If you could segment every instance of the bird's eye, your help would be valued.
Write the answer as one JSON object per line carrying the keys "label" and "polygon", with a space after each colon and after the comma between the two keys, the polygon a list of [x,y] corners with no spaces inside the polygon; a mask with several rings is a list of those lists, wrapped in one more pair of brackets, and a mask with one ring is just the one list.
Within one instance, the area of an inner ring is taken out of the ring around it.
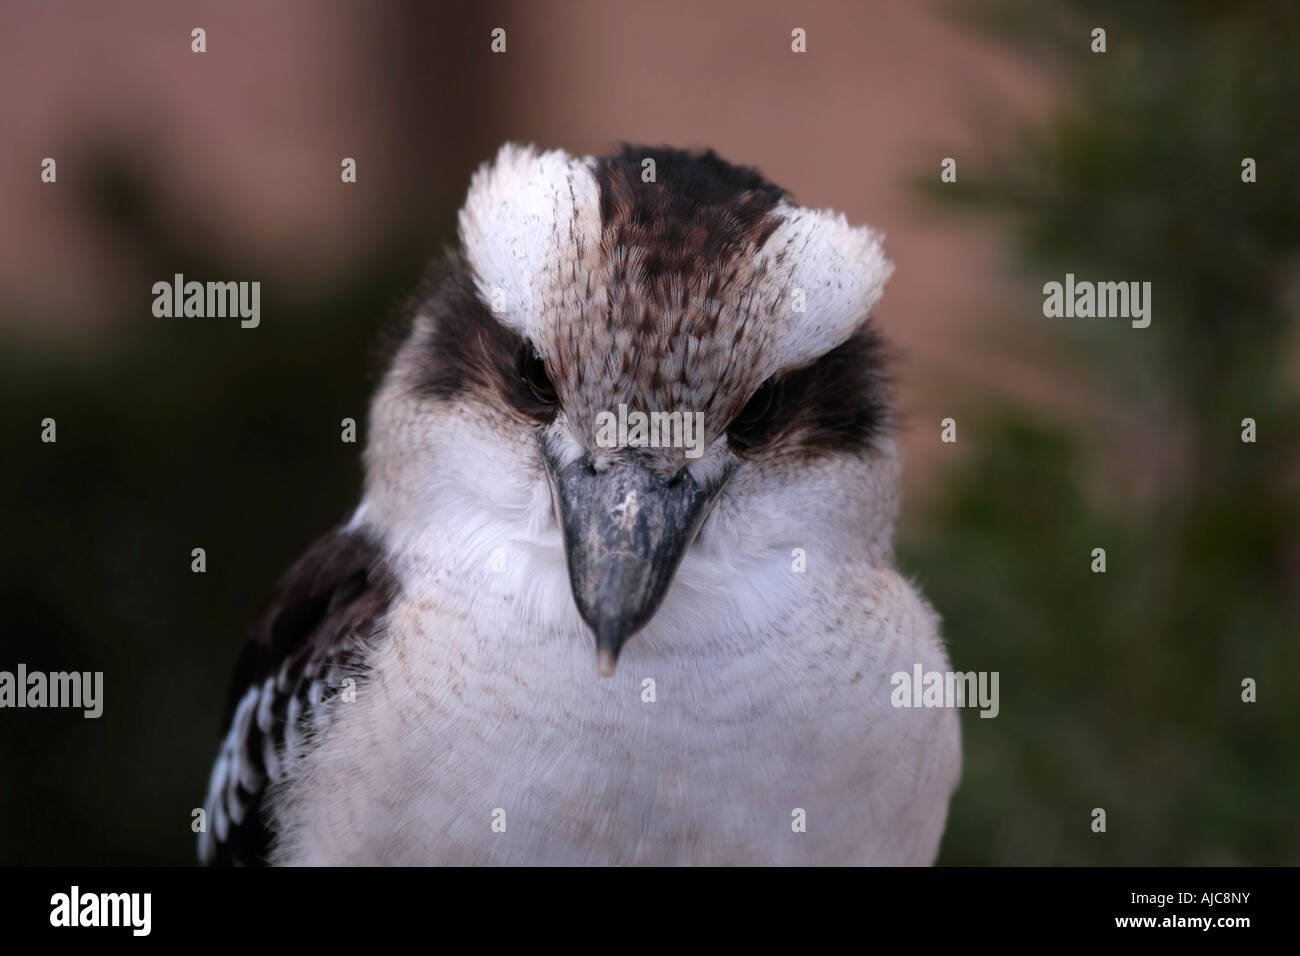
{"label": "bird's eye", "polygon": [[741,447],[749,447],[761,442],[767,437],[780,404],[780,383],[774,379],[767,379],[755,392],[744,407],[732,422],[728,432],[733,441]]}
{"label": "bird's eye", "polygon": [[559,400],[556,391],[548,375],[541,355],[531,342],[525,342],[519,353],[518,364],[519,379],[529,390],[535,399],[544,404],[554,404]]}

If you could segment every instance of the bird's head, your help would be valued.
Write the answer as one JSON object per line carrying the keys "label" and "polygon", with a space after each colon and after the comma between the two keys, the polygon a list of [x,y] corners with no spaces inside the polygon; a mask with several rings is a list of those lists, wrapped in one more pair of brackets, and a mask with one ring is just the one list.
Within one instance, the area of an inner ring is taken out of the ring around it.
{"label": "bird's head", "polygon": [[742,576],[765,556],[787,562],[791,549],[854,539],[860,554],[887,550],[895,503],[896,463],[879,339],[867,321],[891,271],[876,233],[832,213],[798,207],[754,170],[731,165],[709,153],[629,146],[606,158],[583,158],[509,145],[475,174],[459,222],[460,242],[416,304],[414,323],[373,406],[367,480],[368,516],[392,539],[445,534],[459,526],[466,554],[513,544],[534,549],[561,541],[573,603],[595,638],[601,672],[609,674],[624,642],[654,617],[692,547],[713,547],[702,575]]}

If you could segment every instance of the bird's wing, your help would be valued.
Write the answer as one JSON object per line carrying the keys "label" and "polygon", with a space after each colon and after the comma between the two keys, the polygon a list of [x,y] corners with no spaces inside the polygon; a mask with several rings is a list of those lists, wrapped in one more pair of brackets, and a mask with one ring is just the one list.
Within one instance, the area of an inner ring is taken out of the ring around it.
{"label": "bird's wing", "polygon": [[270,606],[259,621],[237,671],[225,736],[212,772],[206,804],[206,826],[199,838],[199,860],[206,864],[263,864],[271,837],[263,812],[263,797],[269,787],[283,779],[288,762],[296,758],[303,735],[319,720],[324,702],[338,693],[342,679],[356,674],[360,658],[391,605],[397,587],[378,547],[359,532],[339,529],[319,539],[284,577]]}

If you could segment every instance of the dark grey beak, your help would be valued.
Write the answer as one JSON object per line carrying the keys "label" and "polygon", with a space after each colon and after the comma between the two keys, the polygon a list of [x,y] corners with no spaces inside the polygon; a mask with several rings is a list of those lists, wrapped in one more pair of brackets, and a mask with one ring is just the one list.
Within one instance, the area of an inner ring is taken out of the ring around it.
{"label": "dark grey beak", "polygon": [[640,464],[624,462],[598,474],[587,457],[560,468],[546,455],[546,466],[550,476],[565,547],[572,590],[578,610],[595,635],[600,675],[611,676],[624,642],[646,624],[658,610],[685,553],[695,537],[725,480],[706,490],[684,468],[670,480],[661,480]]}

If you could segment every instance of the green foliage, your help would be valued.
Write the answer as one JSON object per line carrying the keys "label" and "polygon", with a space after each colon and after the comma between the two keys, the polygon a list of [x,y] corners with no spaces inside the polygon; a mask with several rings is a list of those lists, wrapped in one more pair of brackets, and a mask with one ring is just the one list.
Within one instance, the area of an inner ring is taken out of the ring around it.
{"label": "green foliage", "polygon": [[[1292,3],[1006,3],[979,8],[981,23],[1056,75],[1060,102],[1046,124],[1012,132],[978,169],[963,162],[960,187],[932,187],[933,195],[1005,223],[1018,267],[1037,286],[1071,272],[1083,278],[1153,282],[1153,324],[1140,331],[1121,321],[1016,316],[1011,322],[1048,323],[1064,361],[1085,371],[1093,389],[1089,407],[1068,419],[990,400],[974,426],[963,424],[968,459],[904,539],[901,557],[942,613],[956,669],[1001,671],[1001,716],[991,721],[963,714],[966,768],[940,862],[1165,864],[1300,863],[1300,715],[1296,581],[1300,571],[1295,485],[1300,418],[1293,381],[1296,247],[1300,240],[1300,142],[1293,115],[1300,98],[1300,16]],[[1107,434],[1113,415],[1080,427],[1089,410],[1126,408],[1121,435]],[[1088,35],[1095,25],[1107,29],[1108,53],[1090,53]],[[1241,159],[1258,161],[1259,182],[1241,182]],[[1240,701],[1244,677],[1258,681],[1259,703]],[[1259,422],[1256,445],[1239,439],[1245,416]],[[1107,833],[1090,832],[1093,807],[1107,809]],[[1091,550],[1106,548],[1107,573],[1091,573]]]}

